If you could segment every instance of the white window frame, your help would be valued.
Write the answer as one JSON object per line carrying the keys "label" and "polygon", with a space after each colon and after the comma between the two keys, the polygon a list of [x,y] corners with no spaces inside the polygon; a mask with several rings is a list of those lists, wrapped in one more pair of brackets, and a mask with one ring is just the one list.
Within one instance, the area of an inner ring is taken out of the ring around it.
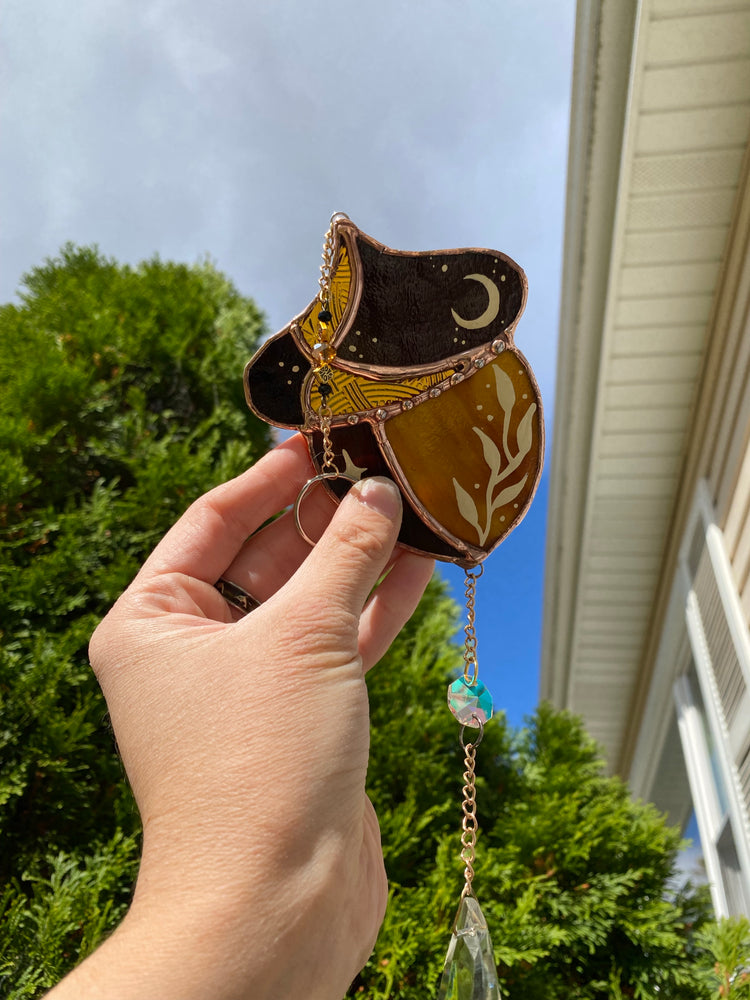
{"label": "white window frame", "polygon": [[[701,729],[699,738],[694,724],[698,709],[688,701],[689,685],[686,677],[678,677],[673,685],[683,748],[706,865],[711,881],[712,898],[717,916],[729,915],[729,905],[719,863],[718,842],[726,822],[730,824],[739,860],[743,895],[750,902],[750,824],[739,781],[735,760],[738,747],[738,725],[730,732],[721,704],[698,601],[688,563],[688,555],[697,527],[702,527],[706,546],[722,604],[722,609],[742,672],[746,687],[743,706],[737,714],[738,721],[750,723],[750,639],[721,530],[718,526],[707,482],[700,480],[679,557],[678,575],[682,575],[685,598],[684,620],[710,732],[718,752],[718,762],[728,802],[727,816],[720,809],[707,747]],[[684,722],[680,725],[680,712],[685,714]]]}
{"label": "white window frame", "polygon": [[[699,481],[680,551],[638,740],[628,781],[634,794],[647,799],[656,782],[658,766],[669,729],[668,719],[675,713],[714,908],[718,917],[729,915],[731,905],[720,860],[719,839],[729,823],[739,862],[742,894],[750,911],[750,823],[735,762],[750,724],[750,637],[727,553],[706,480]],[[689,562],[690,549],[697,529],[702,532],[721,603],[721,607],[745,682],[745,692],[730,733],[722,707]],[[702,710],[714,748],[727,804],[726,812],[721,808],[702,718]],[[691,655],[700,691],[693,692],[686,670]],[[702,708],[696,703],[699,692]]]}

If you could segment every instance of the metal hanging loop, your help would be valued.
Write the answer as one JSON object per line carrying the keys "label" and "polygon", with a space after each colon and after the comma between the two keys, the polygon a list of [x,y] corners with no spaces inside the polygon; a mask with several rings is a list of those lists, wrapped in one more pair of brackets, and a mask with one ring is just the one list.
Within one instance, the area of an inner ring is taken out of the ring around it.
{"label": "metal hanging loop", "polygon": [[325,471],[309,479],[302,487],[295,501],[293,509],[296,527],[299,534],[312,548],[316,543],[306,532],[301,523],[300,516],[300,510],[302,502],[310,489],[318,483],[338,479],[343,479],[349,482],[353,485],[357,480],[336,470],[332,471]]}
{"label": "metal hanging loop", "polygon": [[467,751],[472,747],[476,750],[481,743],[484,735],[484,724],[478,715],[472,714],[471,718],[476,723],[476,727],[471,727],[474,731],[477,727],[479,731],[477,738],[468,743],[465,742],[465,732],[468,725],[462,725],[460,731],[460,743],[463,749]]}

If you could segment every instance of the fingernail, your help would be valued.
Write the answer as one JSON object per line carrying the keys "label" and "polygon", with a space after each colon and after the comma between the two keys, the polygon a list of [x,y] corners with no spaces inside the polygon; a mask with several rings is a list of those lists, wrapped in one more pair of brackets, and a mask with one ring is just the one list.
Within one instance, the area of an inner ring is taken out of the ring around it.
{"label": "fingernail", "polygon": [[398,489],[392,481],[384,477],[370,477],[356,483],[350,492],[361,502],[390,519],[397,518],[401,511],[401,497]]}

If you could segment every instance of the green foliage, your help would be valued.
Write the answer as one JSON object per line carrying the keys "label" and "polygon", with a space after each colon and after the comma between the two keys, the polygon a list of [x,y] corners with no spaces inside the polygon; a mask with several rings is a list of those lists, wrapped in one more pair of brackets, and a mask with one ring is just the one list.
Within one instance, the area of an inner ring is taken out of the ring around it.
{"label": "green foliage", "polygon": [[63,853],[45,858],[43,868],[47,874],[23,873],[20,878],[11,880],[0,897],[0,994],[17,998],[36,997],[42,989],[61,979],[73,963],[91,953],[110,929],[122,919],[129,904],[130,888],[136,876],[139,848],[135,838],[125,838],[118,832],[111,841],[87,856],[69,856]]}
{"label": "green foliage", "polygon": [[[97,621],[123,589],[155,542],[195,496],[250,464],[268,445],[268,432],[249,415],[242,397],[240,370],[262,334],[262,317],[210,264],[191,267],[152,261],[131,269],[107,260],[94,250],[70,248],[28,276],[21,304],[0,307],[0,928],[0,998],[35,998],[92,949],[123,915],[136,873],[139,823],[108,729],[105,706],[87,664],[86,645]],[[505,1000],[587,1000],[659,997],[699,1000],[719,988],[711,970],[741,998],[742,933],[706,924],[707,900],[699,894],[668,895],[679,839],[649,806],[631,802],[622,784],[603,775],[597,751],[576,719],[543,706],[518,734],[500,717],[488,725],[478,759],[479,838],[476,887],[492,933]],[[371,1000],[422,1000],[435,992],[463,880],[458,841],[463,758],[455,722],[445,707],[445,685],[462,658],[450,640],[458,613],[439,582],[433,581],[414,617],[369,679],[373,727],[369,789],[380,817],[392,900],[374,954],[348,995]]]}
{"label": "green foliage", "polygon": [[[502,811],[489,833],[487,878],[495,890],[488,907],[488,920],[494,916],[501,971],[508,996],[533,998],[628,996],[639,998],[694,996],[693,912],[688,915],[667,890],[680,844],[678,831],[667,828],[652,806],[631,801],[622,782],[603,775],[597,749],[576,719],[542,706],[515,744],[514,762],[523,781],[518,801]],[[550,987],[550,967],[555,969],[555,987]]]}
{"label": "green foliage", "polygon": [[[668,891],[681,841],[651,806],[631,801],[622,782],[604,775],[598,751],[576,718],[542,705],[523,731],[512,733],[501,717],[487,726],[478,758],[478,805],[481,828],[475,884],[493,939],[504,1000],[597,1000],[601,998],[696,998],[709,996],[700,984],[706,964],[705,947],[696,941],[696,931],[707,922],[710,908],[706,892],[676,895]],[[457,728],[444,706],[446,667],[457,667],[459,658],[442,639],[451,626],[451,609],[433,591],[428,597],[429,612],[416,631],[402,636],[399,645],[372,675],[373,751],[370,786],[383,821],[386,860],[392,887],[389,909],[374,954],[348,995],[373,1000],[409,1000],[434,995],[462,887],[462,864],[458,858],[462,756],[457,746]]]}
{"label": "green foliage", "polygon": [[259,310],[208,263],[191,267],[152,260],[132,269],[106,259],[95,250],[70,247],[26,277],[20,304],[0,306],[0,899],[0,996],[36,996],[83,956],[122,915],[134,879],[139,824],[106,721],[106,708],[87,663],[87,642],[96,623],[127,584],[156,541],[196,495],[245,468],[269,446],[268,429],[250,415],[243,398],[241,372],[264,330]]}
{"label": "green foliage", "polygon": [[748,1000],[750,996],[750,922],[746,917],[724,918],[716,924],[710,925],[701,932],[700,937],[701,944],[708,950],[714,961],[713,967],[707,975],[706,980],[710,987],[712,1000]]}

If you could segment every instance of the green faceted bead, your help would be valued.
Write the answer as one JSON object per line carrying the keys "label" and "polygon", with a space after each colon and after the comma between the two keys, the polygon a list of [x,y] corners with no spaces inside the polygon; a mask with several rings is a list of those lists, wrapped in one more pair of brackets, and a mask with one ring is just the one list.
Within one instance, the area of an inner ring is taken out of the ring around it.
{"label": "green faceted bead", "polygon": [[475,728],[479,728],[480,723],[484,724],[493,716],[493,702],[490,693],[481,681],[470,684],[461,676],[448,687],[448,707],[456,719],[463,725]]}

